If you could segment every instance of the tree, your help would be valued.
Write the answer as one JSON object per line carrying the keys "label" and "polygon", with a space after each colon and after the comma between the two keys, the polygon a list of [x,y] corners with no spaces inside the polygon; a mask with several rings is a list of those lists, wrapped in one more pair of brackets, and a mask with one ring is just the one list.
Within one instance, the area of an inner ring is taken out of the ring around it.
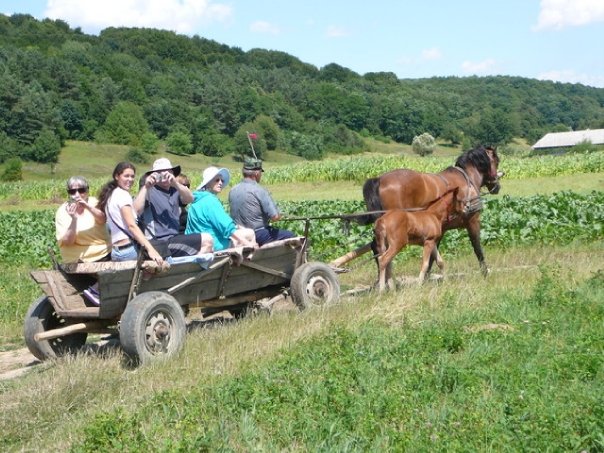
{"label": "tree", "polygon": [[142,109],[134,103],[124,101],[117,104],[111,111],[107,117],[105,122],[96,137],[98,141],[135,146],[138,146],[142,137],[148,130],[148,125],[144,117]]}
{"label": "tree", "polygon": [[142,151],[148,154],[153,154],[156,152],[159,142],[158,138],[154,133],[150,132],[145,132],[141,137],[140,143],[141,151]]}
{"label": "tree", "polygon": [[496,147],[510,142],[516,133],[516,128],[512,116],[500,110],[494,109],[489,109],[481,113],[476,123],[470,127],[470,136],[473,141],[472,146],[479,144]]}
{"label": "tree", "polygon": [[61,148],[60,140],[53,131],[47,128],[44,128],[34,142],[31,156],[33,160],[37,162],[50,164],[51,168],[51,173],[54,173],[54,167],[58,160]]}
{"label": "tree", "polygon": [[435,148],[436,144],[434,137],[428,133],[424,133],[414,137],[412,143],[412,148],[415,153],[421,156],[425,156],[433,153]]}
{"label": "tree", "polygon": [[242,125],[240,129],[236,133],[233,140],[236,153],[240,155],[243,159],[243,156],[252,156],[252,151],[250,145],[250,141],[248,138],[248,132],[251,134],[255,134],[255,138],[251,139],[255,154],[260,160],[264,157],[267,146],[266,140],[254,127],[254,123],[247,123]]}
{"label": "tree", "polygon": [[190,134],[184,131],[176,130],[178,131],[170,132],[166,138],[166,142],[168,147],[168,150],[176,154],[193,154],[193,147]]}

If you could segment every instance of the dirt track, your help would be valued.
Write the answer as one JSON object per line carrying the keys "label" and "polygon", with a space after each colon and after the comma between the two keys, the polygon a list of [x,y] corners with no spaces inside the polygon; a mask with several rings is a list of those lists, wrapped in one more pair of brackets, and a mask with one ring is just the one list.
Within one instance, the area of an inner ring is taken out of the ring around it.
{"label": "dirt track", "polygon": [[21,376],[22,375],[31,369],[31,367],[41,363],[41,362],[32,355],[27,348],[23,348],[15,350],[0,352],[0,380],[5,380]]}

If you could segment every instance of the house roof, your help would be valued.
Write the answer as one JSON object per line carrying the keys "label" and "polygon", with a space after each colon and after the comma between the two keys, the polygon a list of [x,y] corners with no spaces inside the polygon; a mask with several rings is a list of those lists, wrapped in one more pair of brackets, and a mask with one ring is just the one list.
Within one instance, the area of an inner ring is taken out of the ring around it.
{"label": "house roof", "polygon": [[604,129],[598,129],[594,130],[586,130],[566,132],[548,133],[535,143],[531,148],[535,149],[566,147],[570,147],[582,142],[588,141],[592,144],[604,144]]}

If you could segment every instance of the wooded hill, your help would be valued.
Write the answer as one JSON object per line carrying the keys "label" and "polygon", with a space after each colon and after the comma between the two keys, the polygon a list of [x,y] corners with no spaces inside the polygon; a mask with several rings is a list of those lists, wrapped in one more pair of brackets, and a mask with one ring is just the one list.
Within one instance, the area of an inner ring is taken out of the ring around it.
{"label": "wooded hill", "polygon": [[394,73],[369,73],[361,75],[334,63],[320,69],[284,52],[254,49],[247,52],[197,36],[189,37],[166,31],[150,29],[107,28],[98,36],[88,35],[60,20],[37,20],[28,15],[0,16],[0,163],[12,157],[53,163],[65,138],[131,145],[142,152],[152,150],[161,139],[172,152],[218,155],[249,150],[246,132],[257,132],[256,152],[278,148],[311,159],[320,159],[326,152],[351,153],[364,149],[363,136],[409,143],[422,132],[453,143],[502,145],[515,137],[523,137],[531,144],[548,131],[604,127],[604,89],[507,76],[483,77],[444,77],[424,79],[398,79]]}

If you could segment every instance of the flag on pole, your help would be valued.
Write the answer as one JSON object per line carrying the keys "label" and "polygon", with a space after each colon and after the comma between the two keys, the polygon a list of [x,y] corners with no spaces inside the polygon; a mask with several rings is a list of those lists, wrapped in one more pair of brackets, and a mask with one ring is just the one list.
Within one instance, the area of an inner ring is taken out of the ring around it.
{"label": "flag on pole", "polygon": [[250,144],[251,150],[254,157],[255,158],[257,158],[254,148],[252,140],[258,139],[257,138],[257,134],[255,133],[250,133],[246,131],[247,136],[249,144]]}

